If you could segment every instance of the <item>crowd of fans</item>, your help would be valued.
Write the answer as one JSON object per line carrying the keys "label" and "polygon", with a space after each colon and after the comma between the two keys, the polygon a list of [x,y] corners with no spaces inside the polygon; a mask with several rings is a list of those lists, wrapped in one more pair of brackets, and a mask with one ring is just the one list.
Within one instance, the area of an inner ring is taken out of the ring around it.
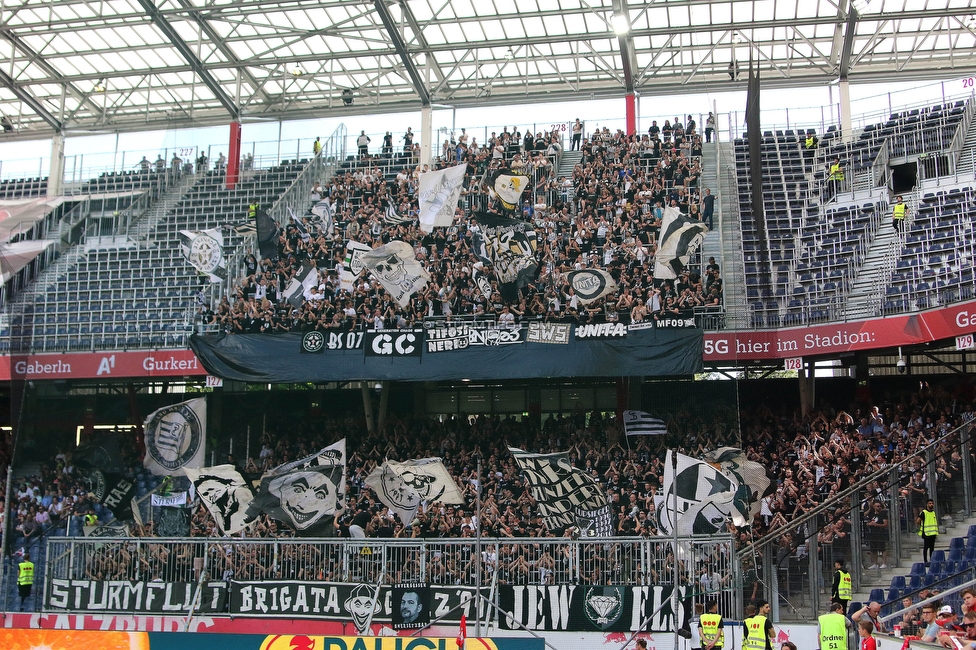
{"label": "crowd of fans", "polygon": [[[695,308],[721,309],[724,279],[713,259],[704,270],[689,270],[676,280],[654,281],[653,269],[664,206],[673,206],[694,217],[710,221],[713,200],[701,187],[701,139],[691,115],[687,122],[650,127],[648,134],[630,136],[603,128],[581,142],[582,159],[570,177],[555,178],[554,164],[563,148],[557,133],[522,134],[515,128],[492,134],[484,147],[463,133],[449,142],[435,169],[466,162],[467,170],[454,225],[423,234],[417,222],[419,176],[429,168],[414,166],[412,155],[394,155],[391,142],[375,157],[366,153],[313,190],[310,205],[328,199],[335,218],[324,219],[310,212],[285,227],[278,238],[277,257],[258,261],[253,255],[246,257],[244,279],[233,295],[212,308],[203,306],[201,320],[224,331],[245,333],[299,330],[408,327],[430,317],[499,317],[504,310],[518,321],[529,319],[561,320],[580,323],[614,321],[629,323],[691,314]],[[483,295],[473,277],[480,264],[472,249],[473,213],[493,210],[483,179],[489,170],[503,165],[525,173],[531,181],[517,212],[536,229],[538,275],[512,300],[504,300],[495,282],[491,295]],[[350,288],[340,286],[340,271],[348,270],[346,242],[351,240],[374,248],[394,240],[409,242],[432,279],[403,309],[365,272]],[[610,272],[620,288],[617,293],[583,306],[564,278],[567,271],[600,267]],[[283,292],[303,263],[314,262],[319,281],[305,289],[300,308],[283,299]]]}

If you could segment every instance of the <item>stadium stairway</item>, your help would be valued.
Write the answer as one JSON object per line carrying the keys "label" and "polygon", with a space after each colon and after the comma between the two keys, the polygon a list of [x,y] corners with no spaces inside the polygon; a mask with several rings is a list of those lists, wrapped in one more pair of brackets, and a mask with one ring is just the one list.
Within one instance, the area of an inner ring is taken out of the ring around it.
{"label": "stadium stairway", "polygon": [[[736,163],[733,143],[724,143],[719,149],[715,143],[703,145],[703,165],[714,170],[716,186],[718,190],[716,196],[716,217],[720,229],[719,242],[721,257],[717,256],[724,281],[724,296],[726,312],[726,327],[737,329],[749,327],[748,317],[749,313],[744,276],[744,257],[741,230],[736,203],[738,195],[734,172]],[[708,170],[703,170],[703,181],[709,183]],[[718,174],[731,170],[719,179]]]}
{"label": "stadium stairway", "polygon": [[971,122],[967,132],[956,167],[956,175],[960,178],[966,177],[973,178],[976,167],[976,135],[976,118]]}
{"label": "stadium stairway", "polygon": [[[718,174],[717,145],[713,143],[704,143],[702,151],[702,174],[699,184],[703,195],[705,189],[710,189],[714,196],[717,192],[718,182]],[[717,204],[712,224],[717,224],[718,227],[711,229],[705,236],[701,247],[702,259],[706,264],[709,257],[715,257],[718,261],[724,275],[725,272],[722,255],[720,230],[722,223],[722,214],[721,205]]]}
{"label": "stadium stairway", "polygon": [[[883,217],[869,248],[865,256],[865,260],[853,282],[845,304],[845,320],[852,320],[870,318],[880,315],[885,289],[890,283],[892,272],[904,243],[905,234],[911,223],[911,218],[904,226],[901,235],[894,229],[889,209]],[[910,216],[917,214],[919,199],[917,190],[903,195]]]}
{"label": "stadium stairway", "polygon": [[182,198],[195,184],[199,177],[193,174],[188,174],[177,183],[170,186],[145,213],[135,220],[129,229],[128,236],[140,244],[145,243],[150,235],[162,219],[179,203]]}
{"label": "stadium stairway", "polygon": [[[866,603],[872,600],[872,590],[877,597],[877,590],[882,590],[884,594],[882,604],[887,603],[893,579],[904,575],[906,582],[910,584],[909,577],[914,565],[922,562],[922,552],[921,539],[913,532],[903,532],[902,537],[902,557],[899,567],[890,566],[886,569],[868,569],[866,553],[862,559],[863,567],[860,588],[853,596],[852,602]],[[936,544],[936,552],[941,551],[948,557],[954,539],[959,538],[965,541],[971,526],[976,526],[976,512],[967,518],[962,514],[942,517],[940,521],[940,534]],[[833,574],[833,567],[829,567],[830,577],[825,577],[828,584]]]}

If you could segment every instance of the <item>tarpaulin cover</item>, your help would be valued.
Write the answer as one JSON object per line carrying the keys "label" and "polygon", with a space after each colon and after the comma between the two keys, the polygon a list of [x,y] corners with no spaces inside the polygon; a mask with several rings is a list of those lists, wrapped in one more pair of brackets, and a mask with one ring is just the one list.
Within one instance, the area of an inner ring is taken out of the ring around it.
{"label": "tarpaulin cover", "polygon": [[[504,345],[473,345],[449,351],[427,352],[423,333],[416,330],[383,330],[377,333],[369,332],[349,346],[349,333],[342,333],[340,349],[327,348],[319,354],[303,354],[303,333],[196,335],[191,338],[190,347],[210,374],[228,380],[265,383],[292,383],[355,380],[415,380],[498,379],[589,376],[663,376],[688,375],[703,371],[703,334],[701,329],[649,329],[631,331],[621,338],[578,340],[575,336],[565,345],[526,342]],[[519,339],[525,341],[524,326]]]}

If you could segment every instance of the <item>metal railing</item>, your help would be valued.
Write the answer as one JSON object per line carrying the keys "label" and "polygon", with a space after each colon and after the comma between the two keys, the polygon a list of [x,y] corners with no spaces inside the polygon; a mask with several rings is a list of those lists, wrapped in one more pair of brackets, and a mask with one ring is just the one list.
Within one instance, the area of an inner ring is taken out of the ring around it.
{"label": "metal railing", "polygon": [[[73,581],[114,581],[180,583],[198,583],[203,573],[210,581],[295,580],[391,585],[404,582],[420,582],[467,587],[491,584],[673,586],[676,573],[685,593],[700,602],[706,597],[718,599],[720,610],[731,615],[740,612],[741,578],[735,562],[734,539],[728,534],[694,537],[610,538],[597,540],[480,538],[428,539],[301,539],[56,537],[48,539],[43,587],[44,603],[48,605],[53,580],[63,587]],[[56,611],[86,611],[72,607]]]}
{"label": "metal railing", "polygon": [[[972,514],[974,486],[970,462],[971,456],[970,439],[973,422],[953,430],[945,431],[935,428],[919,434],[920,446],[895,464],[881,466],[847,488],[837,491],[819,505],[807,504],[807,510],[787,521],[774,522],[769,532],[738,550],[739,558],[753,558],[762,568],[767,588],[780,596],[779,605],[785,605],[793,617],[812,620],[823,611],[821,589],[829,587],[834,560],[841,559],[849,566],[856,594],[872,571],[877,572],[880,566],[900,567],[921,548],[921,539],[917,534],[916,517],[930,497],[935,503],[941,526],[954,515]],[[963,557],[965,551],[958,551],[946,561],[953,563],[950,571],[938,580],[951,582],[976,565]],[[884,588],[883,602],[894,601],[905,594]],[[775,499],[782,495],[785,488],[781,485]]]}

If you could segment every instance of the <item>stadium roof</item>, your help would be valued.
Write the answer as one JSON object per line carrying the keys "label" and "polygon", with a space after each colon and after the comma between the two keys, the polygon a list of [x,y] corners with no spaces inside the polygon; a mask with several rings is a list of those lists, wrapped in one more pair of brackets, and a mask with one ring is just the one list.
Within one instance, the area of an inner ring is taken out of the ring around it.
{"label": "stadium roof", "polygon": [[629,88],[645,96],[731,88],[730,65],[737,61],[743,85],[750,54],[760,63],[765,87],[802,87],[828,83],[846,75],[852,82],[932,80],[976,74],[976,0],[552,0],[7,0],[0,11],[0,112],[16,124],[15,137],[46,137],[54,131],[130,131],[227,123],[238,116],[245,121],[290,119],[415,110],[425,103],[467,106],[622,96]]}

